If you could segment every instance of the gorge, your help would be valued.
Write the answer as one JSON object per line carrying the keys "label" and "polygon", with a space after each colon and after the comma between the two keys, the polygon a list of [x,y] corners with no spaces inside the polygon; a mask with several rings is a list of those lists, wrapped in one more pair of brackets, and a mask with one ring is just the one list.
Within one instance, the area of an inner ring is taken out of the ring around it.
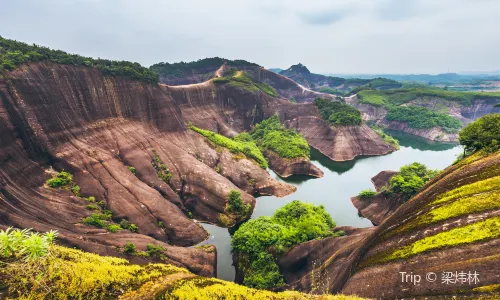
{"label": "gorge", "polygon": [[[366,112],[354,102],[357,96],[341,99],[306,87],[288,78],[247,62],[218,60],[201,73],[193,72],[174,78],[133,63],[96,60],[1,39],[4,47],[15,44],[20,50],[1,53],[3,58],[18,57],[16,64],[3,63],[0,85],[0,229],[29,228],[38,232],[57,230],[58,236],[50,258],[79,264],[77,257],[105,265],[130,267],[145,277],[111,295],[132,299],[163,297],[169,293],[201,292],[215,285],[235,293],[303,298],[318,294],[343,294],[377,298],[443,296],[455,294],[482,295],[498,291],[497,274],[499,237],[497,192],[500,160],[498,151],[463,150],[455,144],[438,144],[403,134],[395,134],[399,144],[365,124]],[[284,281],[272,291],[298,290],[312,295],[287,292],[280,294],[249,289],[211,277],[242,282],[244,270],[233,270],[229,236],[245,221],[272,214],[295,199],[317,205],[332,217],[342,234],[316,237],[290,246],[275,259]],[[426,183],[418,193],[373,223],[359,216],[350,199],[372,185],[370,179],[382,171],[398,169],[415,161],[443,171]],[[476,269],[482,273],[481,283],[458,291],[446,285],[429,287],[402,285],[397,279],[398,272],[409,265],[421,272],[444,272],[453,266]],[[284,155],[280,143],[297,146],[298,156]],[[317,97],[335,105],[326,114],[318,104]],[[338,111],[353,113],[354,123],[335,116]],[[270,120],[275,123],[260,136],[255,130]],[[0,273],[0,281],[10,281],[9,274]],[[321,281],[321,291],[316,287],[318,276],[329,279]],[[58,178],[69,181],[59,185],[50,184]],[[75,251],[73,247],[102,256]],[[129,261],[115,260],[106,256],[125,258]],[[483,114],[496,111],[488,106]],[[274,136],[278,143],[266,143]],[[468,156],[455,161],[462,152]],[[498,133],[490,128],[494,140]],[[436,256],[444,262],[436,265]],[[151,262],[164,264],[151,267]]]}

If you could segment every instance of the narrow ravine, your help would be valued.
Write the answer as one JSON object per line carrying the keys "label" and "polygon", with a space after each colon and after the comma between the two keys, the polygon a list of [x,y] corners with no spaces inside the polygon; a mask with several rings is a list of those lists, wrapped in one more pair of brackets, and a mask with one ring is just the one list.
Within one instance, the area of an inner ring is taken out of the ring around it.
{"label": "narrow ravine", "polygon": [[[450,165],[461,151],[461,147],[453,144],[434,143],[414,136],[402,133],[394,133],[395,137],[400,141],[401,149],[385,156],[367,157],[359,158],[353,161],[345,162],[333,162],[317,151],[311,148],[311,161],[324,172],[325,176],[321,178],[310,178],[295,176],[285,179],[280,178],[270,170],[271,175],[277,179],[297,186],[297,192],[283,198],[269,196],[259,197],[252,218],[271,215],[279,208],[293,200],[299,200],[319,205],[324,205],[338,226],[368,227],[372,225],[370,221],[359,216],[357,210],[350,201],[350,197],[357,195],[361,190],[373,188],[370,179],[379,172],[385,170],[397,170],[402,166],[417,161],[422,163],[433,169],[443,169]],[[200,244],[214,244],[217,248],[217,268],[218,278],[229,280],[234,280],[235,271],[232,265],[231,246],[231,238],[228,229],[218,227],[213,225],[203,224],[204,228],[210,233],[210,238]]]}

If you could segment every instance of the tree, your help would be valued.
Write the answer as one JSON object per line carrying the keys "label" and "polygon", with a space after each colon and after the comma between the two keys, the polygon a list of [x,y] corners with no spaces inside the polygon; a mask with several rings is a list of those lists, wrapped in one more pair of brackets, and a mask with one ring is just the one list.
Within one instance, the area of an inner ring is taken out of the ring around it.
{"label": "tree", "polygon": [[483,149],[488,152],[498,151],[500,148],[500,114],[490,114],[482,117],[466,126],[459,134],[459,142],[464,146],[464,150],[469,151],[477,151]]}
{"label": "tree", "polygon": [[390,188],[389,192],[393,192],[402,194],[405,199],[409,199],[414,195],[431,179],[439,173],[439,171],[429,169],[424,165],[415,161],[414,163],[401,167],[399,174],[393,176],[391,179],[389,184]]}

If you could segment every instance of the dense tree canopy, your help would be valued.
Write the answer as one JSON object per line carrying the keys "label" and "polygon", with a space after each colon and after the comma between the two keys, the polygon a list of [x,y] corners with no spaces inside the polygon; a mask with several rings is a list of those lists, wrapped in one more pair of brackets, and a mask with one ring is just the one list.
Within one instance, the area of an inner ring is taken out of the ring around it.
{"label": "dense tree canopy", "polygon": [[274,116],[257,124],[253,130],[249,132],[251,137],[261,148],[268,149],[276,153],[283,158],[293,158],[304,157],[308,158],[310,154],[310,149],[306,140],[298,133],[294,130],[285,128],[281,123],[279,116],[276,113]]}
{"label": "dense tree canopy", "polygon": [[331,125],[362,125],[362,119],[360,111],[353,107],[338,101],[332,101],[328,99],[316,98],[313,102],[320,111],[321,117]]}
{"label": "dense tree canopy", "polygon": [[94,59],[89,57],[85,57],[75,54],[69,54],[60,50],[53,50],[46,47],[35,45],[31,45],[13,40],[11,40],[0,37],[0,72],[14,70],[19,65],[30,62],[45,61],[50,61],[61,64],[66,64],[78,66],[96,67],[105,74],[115,76],[125,76],[152,83],[158,83],[158,75],[147,68],[143,67],[138,63],[134,63],[125,61],[114,61],[103,59]]}
{"label": "dense tree canopy", "polygon": [[414,106],[399,106],[395,107],[391,107],[386,116],[386,120],[392,121],[407,122],[409,127],[417,129],[430,129],[434,127],[439,127],[448,132],[457,132],[462,127],[462,123],[458,120],[448,115],[434,111],[424,107]]}
{"label": "dense tree canopy", "polygon": [[414,195],[431,179],[439,173],[439,171],[429,169],[424,165],[415,161],[414,163],[401,167],[399,173],[393,176],[390,181],[389,185],[390,189],[388,192],[400,193],[407,199],[411,198]]}
{"label": "dense tree canopy", "polygon": [[464,145],[465,149],[469,151],[475,151],[483,149],[489,152],[499,151],[500,147],[500,114],[489,114],[480,118],[474,122],[467,125],[459,134],[459,140],[462,145]]}
{"label": "dense tree canopy", "polygon": [[336,225],[323,206],[316,206],[295,200],[276,211],[272,217],[261,217],[248,221],[239,228],[233,236],[232,245],[232,251],[238,258],[239,267],[245,272],[244,284],[251,287],[266,289],[283,284],[283,277],[280,273],[276,261],[277,257],[295,245],[310,240],[334,235],[332,230]]}

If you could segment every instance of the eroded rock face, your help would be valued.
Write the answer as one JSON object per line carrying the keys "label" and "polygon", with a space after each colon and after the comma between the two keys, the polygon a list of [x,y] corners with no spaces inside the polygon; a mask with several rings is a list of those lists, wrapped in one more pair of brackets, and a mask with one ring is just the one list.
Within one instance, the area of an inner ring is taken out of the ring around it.
{"label": "eroded rock face", "polygon": [[387,195],[381,192],[382,188],[387,185],[392,177],[399,173],[395,171],[382,171],[371,179],[378,193],[375,196],[362,198],[358,196],[352,197],[351,201],[353,204],[363,216],[368,219],[375,225],[379,225],[384,220],[391,215],[405,202],[401,195],[395,194]]}
{"label": "eroded rock face", "polygon": [[[198,220],[222,225],[219,216],[228,214],[225,210],[227,194],[232,190],[242,191],[243,202],[255,205],[255,200],[250,194],[259,194],[284,196],[294,191],[294,187],[274,180],[266,171],[247,159],[235,159],[228,151],[217,152],[198,134],[188,130],[186,125],[191,120],[208,128],[215,124],[246,124],[244,120],[233,121],[241,115],[230,107],[225,107],[222,99],[210,84],[187,88],[173,88],[151,85],[122,78],[104,77],[98,70],[45,63],[37,63],[18,68],[0,81],[0,133],[0,179],[0,224],[43,231],[58,230],[62,239],[71,245],[102,254],[119,255],[118,248],[131,241],[141,248],[152,242],[165,245],[169,263],[186,267],[196,273],[208,276],[215,275],[215,254],[201,249],[175,247],[193,245],[205,239],[207,234],[201,226],[186,216],[189,212]],[[43,185],[50,176],[47,171],[51,167],[72,173],[84,196],[94,196],[113,212],[113,221],[125,219],[138,226],[138,234],[122,230],[115,233],[82,224],[82,219],[93,212],[86,209],[87,202],[68,191],[49,188]],[[153,165],[155,153],[172,175],[168,183],[159,178]],[[127,169],[132,165],[136,170],[136,176]],[[231,116],[224,114],[225,110],[234,112]],[[216,172],[215,166],[219,166],[220,174]]]}
{"label": "eroded rock face", "polygon": [[310,145],[334,161],[344,161],[351,160],[359,156],[382,155],[395,151],[395,147],[384,142],[374,131],[364,124],[360,126],[347,126],[331,127],[319,117],[315,116],[304,116],[295,118],[287,122],[285,126],[296,130],[305,137]]}
{"label": "eroded rock face", "polygon": [[343,281],[349,277],[349,270],[345,267],[354,260],[358,254],[357,250],[368,236],[373,232],[374,228],[358,229],[347,228],[346,232],[348,236],[327,238],[326,239],[309,241],[295,246],[288,252],[279,259],[277,263],[287,283],[288,284],[279,290],[292,289],[310,291],[314,288],[316,293],[333,293],[341,288]]}
{"label": "eroded rock face", "polygon": [[[316,118],[315,127],[322,122],[315,107],[309,104],[293,104],[286,100],[271,97],[263,93],[246,91],[228,85],[216,86],[209,81],[200,84],[174,87],[148,84],[119,77],[105,77],[96,69],[46,63],[35,63],[22,66],[0,79],[0,227],[13,226],[41,231],[58,230],[62,241],[85,250],[107,255],[121,255],[120,250],[127,242],[133,242],[142,251],[148,243],[163,245],[169,263],[187,268],[195,273],[207,276],[215,275],[215,251],[182,247],[196,244],[206,238],[207,234],[203,228],[187,216],[192,215],[196,220],[230,227],[245,217],[235,217],[226,211],[226,199],[231,190],[241,191],[243,202],[255,206],[254,194],[285,196],[296,190],[293,186],[276,181],[253,161],[234,156],[225,149],[217,149],[201,136],[187,128],[188,123],[229,136],[248,130],[255,124],[277,113],[285,120],[291,121],[296,116]],[[117,223],[124,219],[139,226],[137,234],[122,229],[115,233],[83,224],[82,220],[94,211],[86,209],[88,203],[82,197],[93,196],[113,213],[113,221]],[[81,197],[77,197],[67,190],[50,188],[44,185],[53,172],[51,168],[70,172],[81,189]],[[289,172],[306,172],[320,176],[319,171],[309,165],[300,163]],[[335,135],[327,130],[307,140],[316,143]],[[158,176],[158,163],[170,171],[171,178],[165,181]],[[331,147],[357,147],[357,140]],[[305,132],[311,132],[306,125],[299,128]],[[136,168],[136,175],[130,172],[128,166]],[[367,131],[365,127],[348,131]],[[370,137],[365,135],[354,139],[362,140]],[[321,148],[328,152],[328,142]]]}
{"label": "eroded rock face", "polygon": [[275,153],[271,151],[265,151],[265,155],[268,160],[270,168],[274,171],[281,177],[285,178],[289,177],[293,175],[305,175],[319,178],[324,176],[324,173],[317,167],[311,163],[309,159],[303,158],[288,159],[280,157]]}
{"label": "eroded rock face", "polygon": [[[442,98],[425,96],[418,98],[409,102],[404,105],[418,106],[425,107],[429,109],[446,113],[462,122],[465,126],[470,123],[487,114],[496,113],[500,113],[500,107],[495,107],[496,104],[500,103],[500,99],[478,99],[473,101],[471,106],[465,106],[453,101],[446,100]],[[389,129],[403,132],[419,136],[433,141],[448,142],[458,142],[458,133],[449,133],[437,127],[430,129],[420,129],[410,128],[406,122],[389,121],[385,118],[387,114],[387,110],[383,107],[378,107],[368,104],[360,103],[356,95],[345,98],[347,103],[354,106],[361,112],[362,116],[365,121],[374,121],[376,125]]]}

